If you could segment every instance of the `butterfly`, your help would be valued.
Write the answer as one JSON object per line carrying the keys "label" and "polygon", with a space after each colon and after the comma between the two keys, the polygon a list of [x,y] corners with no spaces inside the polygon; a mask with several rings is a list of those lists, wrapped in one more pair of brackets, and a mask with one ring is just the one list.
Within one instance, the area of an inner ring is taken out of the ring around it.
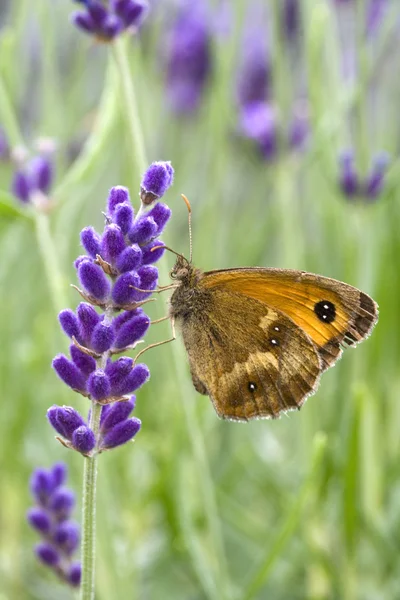
{"label": "butterfly", "polygon": [[[209,396],[220,418],[241,421],[263,418],[275,418],[289,410],[300,408],[308,397],[316,391],[322,373],[339,359],[344,347],[356,345],[369,335],[378,318],[378,306],[371,297],[356,288],[334,279],[298,270],[253,267],[216,270],[203,272],[192,264],[191,251],[189,260],[173,251],[178,256],[170,274],[176,285],[170,300],[170,316],[175,337],[175,323],[181,332],[188,357],[192,380],[195,388],[199,393]],[[190,205],[184,196],[189,210],[189,233],[190,229]]]}

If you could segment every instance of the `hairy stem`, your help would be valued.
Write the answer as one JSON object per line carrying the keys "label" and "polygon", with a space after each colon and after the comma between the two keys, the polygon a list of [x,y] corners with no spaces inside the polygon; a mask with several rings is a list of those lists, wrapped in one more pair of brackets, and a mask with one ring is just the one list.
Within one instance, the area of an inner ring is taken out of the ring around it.
{"label": "hairy stem", "polygon": [[[81,587],[80,600],[93,600],[95,591],[95,539],[96,517],[96,496],[97,466],[98,456],[96,452],[93,456],[85,458],[83,480],[82,515],[82,566]],[[92,406],[90,422],[90,427],[97,438],[99,430],[101,411],[101,405],[92,401]]]}

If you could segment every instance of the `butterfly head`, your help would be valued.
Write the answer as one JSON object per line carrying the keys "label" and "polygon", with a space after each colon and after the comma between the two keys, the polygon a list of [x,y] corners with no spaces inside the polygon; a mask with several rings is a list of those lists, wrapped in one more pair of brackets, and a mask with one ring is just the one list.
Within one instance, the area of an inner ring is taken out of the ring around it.
{"label": "butterfly head", "polygon": [[174,266],[170,273],[170,277],[175,280],[182,281],[190,279],[194,269],[191,263],[182,255],[178,255]]}

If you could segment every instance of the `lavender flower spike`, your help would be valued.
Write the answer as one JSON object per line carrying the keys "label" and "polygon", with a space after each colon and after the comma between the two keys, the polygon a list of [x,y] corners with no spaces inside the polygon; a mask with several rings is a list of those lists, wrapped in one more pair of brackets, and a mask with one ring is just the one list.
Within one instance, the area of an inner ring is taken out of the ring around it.
{"label": "lavender flower spike", "polygon": [[31,490],[35,504],[27,513],[27,519],[30,526],[41,536],[42,540],[35,548],[35,552],[39,560],[50,569],[63,581],[73,587],[79,587],[81,571],[80,563],[72,562],[72,557],[79,545],[80,534],[78,525],[70,519],[75,503],[74,494],[67,488],[62,485],[67,477],[67,468],[65,464],[57,463],[50,470],[36,469],[33,473],[31,479]]}
{"label": "lavender flower spike", "polygon": [[[87,254],[74,261],[83,290],[79,290],[86,301],[79,304],[75,312],[70,309],[63,310],[59,315],[60,324],[65,334],[71,339],[70,358],[62,354],[55,357],[53,367],[60,379],[73,390],[88,398],[91,403],[91,416],[87,421],[72,407],[54,405],[48,410],[47,417],[62,444],[90,458],[106,449],[114,448],[133,438],[140,429],[140,421],[128,416],[134,405],[119,423],[119,429],[113,433],[107,429],[99,432],[98,428],[91,420],[95,412],[97,420],[118,402],[128,403],[130,394],[145,384],[151,375],[145,364],[135,364],[132,358],[125,356],[115,359],[115,355],[121,354],[135,347],[145,335],[150,325],[150,319],[140,307],[158,284],[158,270],[154,265],[164,252],[160,249],[151,253],[152,248],[163,244],[158,238],[171,216],[169,206],[156,201],[164,195],[172,184],[174,172],[170,163],[165,160],[153,163],[143,176],[141,184],[141,208],[136,214],[132,208],[128,190],[120,185],[112,188],[109,193],[104,231],[100,234],[91,227],[85,227],[81,234],[81,242]],[[142,194],[151,197],[152,208],[147,212]]]}
{"label": "lavender flower spike", "polygon": [[[150,254],[171,215],[170,209],[164,204],[156,204],[173,182],[173,168],[169,162],[157,162],[152,164],[143,176],[141,190],[141,206],[136,214],[131,204],[128,190],[119,185],[109,191],[104,231],[100,235],[91,227],[85,227],[81,234],[81,242],[88,255],[80,256],[74,263],[82,289],[76,288],[85,301],[80,303],[75,312],[67,308],[58,315],[61,328],[70,339],[70,359],[62,354],[55,357],[53,367],[60,379],[71,388],[87,398],[90,403],[89,416],[86,421],[73,407],[52,405],[47,414],[49,423],[58,434],[57,439],[64,446],[85,456],[83,496],[82,540],[84,549],[82,567],[82,591],[94,589],[94,535],[95,523],[97,455],[123,445],[132,440],[141,428],[140,419],[129,416],[135,405],[135,397],[131,395],[148,381],[150,374],[148,367],[127,356],[114,357],[133,348],[141,341],[150,325],[150,319],[144,312],[142,306],[157,286],[158,271],[154,264],[161,256],[160,252]],[[52,476],[42,470],[35,475],[32,490],[38,505],[28,515],[29,522],[41,534],[43,541],[35,548],[38,558],[70,585],[77,586],[81,578],[80,565],[70,560],[79,543],[79,529],[69,518],[73,502],[71,495],[59,489],[63,478],[59,468]],[[93,0],[85,4],[87,14],[97,26],[105,20],[106,6]],[[126,0],[110,4],[120,14],[130,3]],[[149,195],[152,207],[148,213],[142,194]],[[132,12],[125,22],[132,23],[133,5],[131,1]]]}

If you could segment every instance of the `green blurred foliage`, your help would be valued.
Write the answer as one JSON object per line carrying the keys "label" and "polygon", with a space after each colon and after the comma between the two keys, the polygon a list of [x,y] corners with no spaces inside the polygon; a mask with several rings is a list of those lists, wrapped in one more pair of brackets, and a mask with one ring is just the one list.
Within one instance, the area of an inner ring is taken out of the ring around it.
{"label": "green blurred foliage", "polygon": [[[363,36],[355,40],[362,74],[352,83],[343,79],[341,33],[331,2],[304,0],[302,7],[304,28],[298,57],[307,72],[313,142],[307,154],[284,153],[271,165],[235,140],[234,74],[240,49],[243,5],[233,2],[231,34],[215,39],[215,77],[197,117],[185,120],[172,117],[167,111],[159,59],[161,23],[158,2],[139,40],[129,41],[128,53],[149,160],[171,160],[176,172],[175,184],[166,199],[174,213],[164,241],[184,254],[188,252],[187,213],[179,194],[184,191],[193,205],[194,262],[203,269],[251,265],[299,268],[341,279],[370,293],[380,305],[380,320],[371,338],[355,351],[349,350],[335,368],[325,374],[317,394],[300,411],[274,422],[262,421],[242,425],[218,420],[209,401],[192,390],[181,340],[146,355],[153,378],[140,392],[135,413],[144,423],[135,443],[100,456],[98,487],[97,599],[298,599],[393,600],[400,597],[399,347],[400,343],[399,215],[399,101],[398,54],[392,56],[398,6],[372,43]],[[58,141],[58,185],[53,196],[57,206],[51,217],[66,302],[74,308],[80,300],[68,284],[76,282],[72,261],[79,253],[79,231],[89,223],[101,229],[108,187],[128,184],[135,199],[141,178],[132,155],[114,63],[107,47],[97,45],[67,24],[72,3],[50,0],[34,3],[23,0],[3,6],[0,36],[0,120],[15,144],[48,135]],[[49,367],[54,354],[67,350],[67,341],[60,331],[32,220],[8,195],[11,170],[0,164],[0,340],[1,415],[0,590],[0,599],[65,599],[73,596],[37,563],[31,549],[36,539],[24,521],[29,502],[28,481],[32,468],[62,460],[69,464],[73,489],[80,493],[83,458],[57,444],[44,415],[51,404],[70,404],[85,413],[88,401],[68,391]],[[349,204],[337,186],[337,154],[354,139],[361,162],[383,147],[394,154],[385,191],[374,205]],[[273,61],[278,103],[284,120],[292,88],[291,60],[282,38],[275,38]],[[168,337],[168,325],[154,325],[149,341]],[[150,314],[159,317],[167,310],[165,299],[158,298]],[[174,259],[168,255],[163,260],[165,277]],[[72,165],[66,157],[79,147],[80,152]]]}

